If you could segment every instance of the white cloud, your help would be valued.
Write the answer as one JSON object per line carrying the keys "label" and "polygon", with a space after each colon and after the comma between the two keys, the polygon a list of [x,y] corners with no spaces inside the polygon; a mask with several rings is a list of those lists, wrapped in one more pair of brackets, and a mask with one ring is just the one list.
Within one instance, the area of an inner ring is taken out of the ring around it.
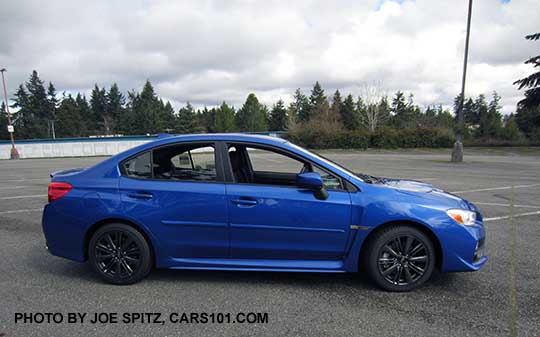
{"label": "white cloud", "polygon": [[[33,69],[38,70],[42,79],[54,82],[59,91],[89,91],[95,83],[108,86],[115,80],[123,90],[139,89],[146,79],[152,80],[159,95],[179,104],[189,100],[196,105],[215,105],[225,100],[239,107],[249,92],[255,92],[264,103],[271,104],[281,97],[289,101],[295,88],[300,87],[307,92],[317,79],[330,92],[340,87],[345,95],[349,91],[358,96],[363,83],[379,80],[389,93],[399,89],[414,93],[418,104],[450,104],[460,88],[467,0],[451,1],[241,1],[143,1],[89,2],[55,1],[44,6],[41,1],[3,1],[0,16],[0,30],[4,33],[0,47],[0,66],[8,68],[9,89],[12,94],[20,82],[24,82]],[[494,1],[475,2],[474,6],[467,94],[474,95],[499,91],[505,112],[511,112],[522,95],[511,82],[531,72],[531,68],[522,64],[523,60],[539,52],[538,43],[525,41],[524,35],[535,32],[540,9],[535,0],[513,1],[505,4]]]}

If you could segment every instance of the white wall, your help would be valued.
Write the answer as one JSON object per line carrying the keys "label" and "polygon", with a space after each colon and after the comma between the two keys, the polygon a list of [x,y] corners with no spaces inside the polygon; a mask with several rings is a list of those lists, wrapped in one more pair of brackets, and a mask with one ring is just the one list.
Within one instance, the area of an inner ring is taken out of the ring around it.
{"label": "white wall", "polygon": [[[39,142],[17,143],[15,144],[21,158],[40,158],[63,157],[98,156],[102,156],[113,155],[144,143],[155,140],[155,138],[150,138],[147,140],[137,140],[129,139],[123,140],[119,139],[98,141],[88,141],[80,140],[52,142],[48,141]],[[11,144],[7,143],[0,143],[0,159],[10,159]]]}

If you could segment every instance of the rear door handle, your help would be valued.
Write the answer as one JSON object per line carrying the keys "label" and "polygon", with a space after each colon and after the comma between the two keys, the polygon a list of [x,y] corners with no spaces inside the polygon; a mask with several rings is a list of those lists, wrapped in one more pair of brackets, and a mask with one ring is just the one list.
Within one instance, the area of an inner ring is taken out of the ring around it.
{"label": "rear door handle", "polygon": [[153,196],[151,193],[147,192],[136,192],[132,193],[128,193],[127,196],[134,199],[145,200],[149,200],[153,198]]}
{"label": "rear door handle", "polygon": [[239,198],[241,199],[234,199],[233,198],[232,203],[239,205],[237,206],[245,206],[249,207],[257,205],[258,203],[256,200],[252,199],[245,199]]}

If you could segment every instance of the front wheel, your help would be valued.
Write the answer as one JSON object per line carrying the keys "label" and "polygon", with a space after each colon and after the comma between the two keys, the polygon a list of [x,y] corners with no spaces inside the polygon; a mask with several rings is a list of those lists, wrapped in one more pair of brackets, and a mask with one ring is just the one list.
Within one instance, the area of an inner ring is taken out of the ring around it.
{"label": "front wheel", "polygon": [[413,227],[402,225],[396,225],[383,230],[368,243],[364,262],[368,273],[371,278],[377,285],[386,290],[401,292],[413,290],[428,280],[431,276],[433,272],[435,264],[435,252],[433,244],[429,238],[421,231]]}
{"label": "front wheel", "polygon": [[105,281],[115,284],[131,284],[139,281],[145,277],[151,269],[152,263],[150,248],[147,241],[142,234],[132,227],[124,224],[108,224],[98,229],[92,237],[89,243],[88,251],[89,261],[92,267]]}

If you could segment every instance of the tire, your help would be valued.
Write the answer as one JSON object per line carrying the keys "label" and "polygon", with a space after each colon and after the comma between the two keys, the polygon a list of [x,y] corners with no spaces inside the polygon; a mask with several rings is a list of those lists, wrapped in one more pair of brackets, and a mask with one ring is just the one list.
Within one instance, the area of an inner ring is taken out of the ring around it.
{"label": "tire", "polygon": [[135,283],[141,280],[148,275],[152,267],[152,256],[149,244],[141,233],[132,227],[125,224],[117,223],[104,225],[96,231],[91,238],[88,248],[88,255],[90,264],[96,273],[104,280],[109,283],[121,285],[126,285]]}
{"label": "tire", "polygon": [[364,259],[365,270],[376,285],[385,290],[396,292],[405,292],[413,290],[420,286],[430,278],[434,270],[436,259],[434,246],[429,237],[421,231],[413,227],[405,225],[395,225],[383,230],[370,240],[366,248]]}

